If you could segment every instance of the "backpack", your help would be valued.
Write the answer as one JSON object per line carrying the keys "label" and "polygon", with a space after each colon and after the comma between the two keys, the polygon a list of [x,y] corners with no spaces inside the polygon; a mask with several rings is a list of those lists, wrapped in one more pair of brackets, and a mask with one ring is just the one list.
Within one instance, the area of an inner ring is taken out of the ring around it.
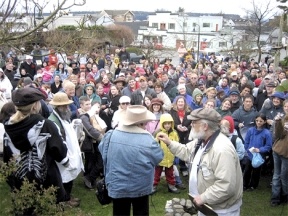
{"label": "backpack", "polygon": [[16,168],[15,172],[8,177],[7,181],[11,188],[20,188],[25,177],[30,182],[34,181],[39,184],[43,184],[46,179],[47,173],[46,150],[47,139],[52,136],[48,133],[40,133],[45,122],[46,120],[40,121],[29,130],[29,134],[33,134],[33,144],[30,137],[31,148],[27,151],[21,152],[15,147],[7,133],[4,134],[4,148],[6,151],[10,151],[16,160]]}
{"label": "backpack", "polygon": [[236,149],[236,141],[238,137],[237,135],[232,135],[231,140],[232,143],[235,149]]}

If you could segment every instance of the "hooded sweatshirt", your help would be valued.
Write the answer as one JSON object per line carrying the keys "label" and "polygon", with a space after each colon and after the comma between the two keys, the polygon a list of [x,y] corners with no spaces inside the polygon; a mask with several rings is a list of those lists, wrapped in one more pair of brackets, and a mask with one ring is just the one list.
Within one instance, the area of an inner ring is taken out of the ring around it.
{"label": "hooded sweatshirt", "polygon": [[[165,133],[168,134],[169,139],[173,141],[179,141],[179,138],[177,133],[174,128],[174,123],[173,119],[171,115],[167,113],[163,114],[162,114],[160,118],[160,131]],[[165,143],[162,141],[156,140],[159,142],[164,154],[164,158],[163,159],[159,164],[159,166],[167,167],[169,168],[174,165],[173,164],[175,156],[173,155]],[[164,126],[164,122],[172,122],[171,129],[168,131],[165,130]],[[156,135],[157,138],[158,134],[158,132]]]}

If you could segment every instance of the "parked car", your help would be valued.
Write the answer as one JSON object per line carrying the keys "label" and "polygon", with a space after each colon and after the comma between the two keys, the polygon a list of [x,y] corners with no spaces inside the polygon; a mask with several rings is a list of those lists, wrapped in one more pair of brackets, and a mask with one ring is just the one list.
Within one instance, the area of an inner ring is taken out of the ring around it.
{"label": "parked car", "polygon": [[143,45],[143,42],[138,40],[133,41],[130,45],[130,46],[135,47],[140,47],[140,49]]}
{"label": "parked car", "polygon": [[138,55],[135,53],[130,53],[130,60],[131,62],[135,62],[136,64],[140,64],[140,60],[144,59],[144,56],[142,55]]}

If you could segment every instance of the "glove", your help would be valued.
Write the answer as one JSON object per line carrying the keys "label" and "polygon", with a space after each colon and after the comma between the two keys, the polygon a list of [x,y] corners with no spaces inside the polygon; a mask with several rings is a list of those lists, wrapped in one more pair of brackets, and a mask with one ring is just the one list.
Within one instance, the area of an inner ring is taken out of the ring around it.
{"label": "glove", "polygon": [[84,141],[85,137],[85,133],[86,132],[82,131],[80,137],[78,141],[80,142],[78,143],[82,143]]}

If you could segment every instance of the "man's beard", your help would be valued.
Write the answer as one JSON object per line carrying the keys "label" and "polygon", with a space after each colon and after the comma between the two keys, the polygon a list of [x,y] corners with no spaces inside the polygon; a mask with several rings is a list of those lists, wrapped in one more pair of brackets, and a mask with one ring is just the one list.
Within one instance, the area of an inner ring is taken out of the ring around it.
{"label": "man's beard", "polygon": [[72,113],[69,108],[64,111],[61,109],[61,110],[57,107],[56,106],[55,110],[58,114],[62,120],[70,121],[71,119]]}
{"label": "man's beard", "polygon": [[197,132],[193,129],[195,128],[191,128],[190,135],[191,138],[196,139],[204,139],[205,137],[205,131],[203,130],[199,130],[199,132]]}

